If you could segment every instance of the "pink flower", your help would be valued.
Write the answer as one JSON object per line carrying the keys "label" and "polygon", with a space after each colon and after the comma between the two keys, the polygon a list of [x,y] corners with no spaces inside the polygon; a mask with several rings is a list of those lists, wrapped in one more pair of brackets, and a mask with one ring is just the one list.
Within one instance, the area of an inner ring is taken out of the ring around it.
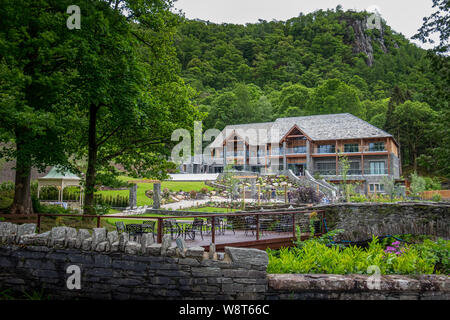
{"label": "pink flower", "polygon": [[397,246],[401,243],[398,241],[396,241],[392,243],[392,245]]}

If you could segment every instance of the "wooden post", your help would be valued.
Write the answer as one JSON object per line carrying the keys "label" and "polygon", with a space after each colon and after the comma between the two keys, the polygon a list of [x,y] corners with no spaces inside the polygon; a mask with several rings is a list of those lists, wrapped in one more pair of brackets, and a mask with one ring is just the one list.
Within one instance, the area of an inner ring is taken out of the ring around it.
{"label": "wooden post", "polygon": [[100,216],[97,216],[97,228],[100,228]]}
{"label": "wooden post", "polygon": [[212,217],[212,231],[211,229],[212,235],[212,243],[215,244],[215,217]]}
{"label": "wooden post", "polygon": [[37,230],[39,234],[40,232],[40,225],[41,219],[40,219],[41,217],[39,213],[37,215]]}
{"label": "wooden post", "polygon": [[162,243],[162,239],[163,223],[163,219],[161,218],[156,218],[158,219],[157,236],[157,243]]}
{"label": "wooden post", "polygon": [[294,238],[296,237],[296,233],[295,220],[295,213],[293,213],[292,216],[292,223],[293,227],[292,225],[293,236]]}
{"label": "wooden post", "polygon": [[260,228],[259,215],[256,215],[256,228],[257,226],[256,233],[256,240],[259,240],[259,230]]}

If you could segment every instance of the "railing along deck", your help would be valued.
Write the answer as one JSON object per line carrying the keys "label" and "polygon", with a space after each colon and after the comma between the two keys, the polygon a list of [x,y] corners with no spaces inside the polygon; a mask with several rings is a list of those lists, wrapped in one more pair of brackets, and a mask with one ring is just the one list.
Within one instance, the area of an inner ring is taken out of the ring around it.
{"label": "railing along deck", "polygon": [[[106,216],[73,214],[64,215],[58,214],[37,214],[37,228],[39,233],[41,228],[41,217],[64,217],[95,218],[97,227],[101,227],[101,219],[147,220],[156,222],[156,242],[161,244],[164,234],[173,234],[173,230],[166,230],[164,221],[169,219],[177,224],[179,232],[171,239],[174,240],[178,237],[183,237],[192,245],[208,247],[210,243],[214,243],[219,251],[228,245],[247,247],[264,248],[268,247],[275,248],[292,245],[292,241],[297,239],[299,229],[302,240],[310,237],[310,228],[314,227],[314,235],[320,235],[324,233],[324,211],[320,210],[280,211],[256,212],[199,214],[176,216],[147,217],[143,216],[124,216],[110,215]],[[201,227],[192,238],[190,233],[180,232],[185,228],[190,232],[188,227],[195,219],[202,220]],[[312,225],[310,216],[314,211],[316,216]]]}

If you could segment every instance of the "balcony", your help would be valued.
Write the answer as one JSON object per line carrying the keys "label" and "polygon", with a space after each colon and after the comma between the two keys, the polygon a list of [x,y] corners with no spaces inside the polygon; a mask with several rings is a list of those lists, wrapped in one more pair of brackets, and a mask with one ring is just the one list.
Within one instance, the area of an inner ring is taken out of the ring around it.
{"label": "balcony", "polygon": [[381,169],[372,170],[368,169],[364,170],[364,175],[388,175],[388,169],[386,168],[379,168]]}
{"label": "balcony", "polygon": [[297,147],[287,148],[286,149],[286,155],[299,154],[306,154],[306,146],[295,146]]}
{"label": "balcony", "polygon": [[[237,158],[235,157],[244,157],[244,152],[242,149],[242,151],[226,152],[227,159],[229,157]],[[248,152],[247,155],[248,157]]]}
{"label": "balcony", "polygon": [[268,156],[283,156],[284,154],[284,149],[282,148],[272,148],[269,152]]}
{"label": "balcony", "polygon": [[315,147],[313,151],[314,154],[336,154],[336,150],[334,145],[326,145],[319,147]]}

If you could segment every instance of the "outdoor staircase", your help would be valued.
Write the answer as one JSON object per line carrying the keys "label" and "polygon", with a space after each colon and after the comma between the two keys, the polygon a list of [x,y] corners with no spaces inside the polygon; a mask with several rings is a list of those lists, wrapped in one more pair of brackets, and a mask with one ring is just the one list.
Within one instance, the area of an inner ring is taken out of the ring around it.
{"label": "outdoor staircase", "polygon": [[331,201],[335,201],[340,191],[335,187],[328,183],[324,179],[320,180],[320,181],[316,179],[310,174],[308,170],[305,170],[305,176],[296,176],[290,169],[283,172],[288,178],[291,182],[296,184],[300,186],[311,187],[315,189],[318,187],[319,191],[324,195]]}

